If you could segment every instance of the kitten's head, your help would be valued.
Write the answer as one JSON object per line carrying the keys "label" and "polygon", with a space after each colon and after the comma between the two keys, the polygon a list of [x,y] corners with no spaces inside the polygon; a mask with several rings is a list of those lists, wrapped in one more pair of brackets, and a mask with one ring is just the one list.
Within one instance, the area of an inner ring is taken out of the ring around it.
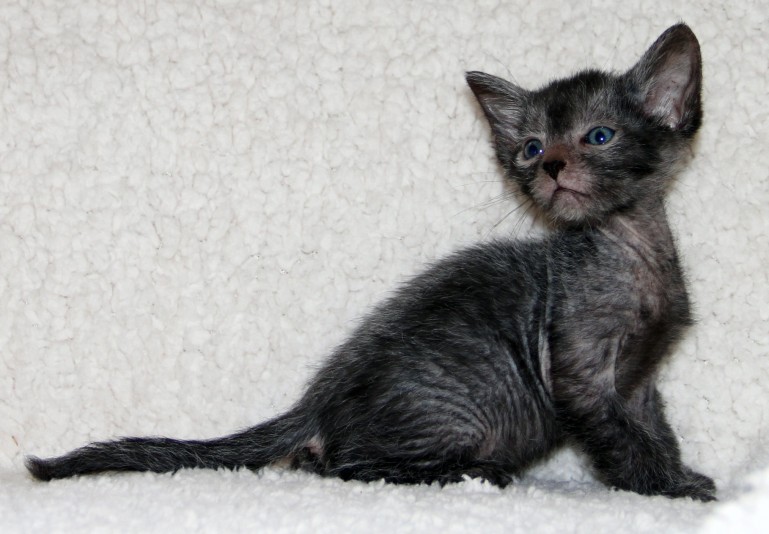
{"label": "kitten's head", "polygon": [[498,157],[508,176],[557,224],[580,224],[598,221],[613,213],[631,208],[645,199],[661,199],[675,168],[701,123],[701,62],[698,41],[687,25],[679,24],[665,31],[632,69],[620,75],[590,70],[551,83],[538,91],[528,91],[502,79],[479,72],[468,72],[467,80],[491,125]]}

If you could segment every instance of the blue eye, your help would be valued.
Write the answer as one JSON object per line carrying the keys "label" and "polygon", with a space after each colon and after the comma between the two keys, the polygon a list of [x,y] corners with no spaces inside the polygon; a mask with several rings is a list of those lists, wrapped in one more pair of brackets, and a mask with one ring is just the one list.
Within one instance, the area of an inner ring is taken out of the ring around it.
{"label": "blue eye", "polygon": [[600,126],[592,129],[586,134],[585,140],[588,144],[595,145],[603,145],[609,142],[613,138],[615,134],[614,130],[605,126]]}
{"label": "blue eye", "polygon": [[536,157],[544,152],[543,144],[537,139],[530,139],[524,144],[523,153],[523,157],[527,160]]}

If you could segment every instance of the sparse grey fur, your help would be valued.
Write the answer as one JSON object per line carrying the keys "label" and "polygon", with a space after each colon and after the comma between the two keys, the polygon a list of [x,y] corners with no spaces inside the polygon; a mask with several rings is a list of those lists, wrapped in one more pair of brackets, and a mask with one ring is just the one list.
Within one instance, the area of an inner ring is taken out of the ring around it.
{"label": "sparse grey fur", "polygon": [[599,477],[612,486],[641,493],[714,500],[714,481],[683,466],[675,436],[665,418],[655,382],[656,370],[690,321],[688,296],[663,202],[665,191],[701,122],[701,63],[697,39],[682,23],[665,31],[631,70],[620,75],[588,70],[531,92],[488,74],[470,72],[466,78],[491,126],[497,153],[506,174],[552,223],[552,235],[539,241],[496,241],[457,252],[412,279],[366,317],[345,343],[337,348],[290,412],[232,436],[206,441],[181,441],[164,438],[132,438],[93,444],[52,459],[27,458],[30,472],[41,480],[112,470],[173,471],[188,467],[260,468],[279,459],[320,474],[352,479],[406,483],[459,481],[465,475],[482,477],[501,486],[567,441],[586,451]]}

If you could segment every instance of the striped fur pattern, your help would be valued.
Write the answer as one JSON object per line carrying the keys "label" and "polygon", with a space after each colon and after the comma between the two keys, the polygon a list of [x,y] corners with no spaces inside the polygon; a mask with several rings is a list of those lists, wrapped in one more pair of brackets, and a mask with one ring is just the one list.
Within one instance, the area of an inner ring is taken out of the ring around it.
{"label": "striped fur pattern", "polygon": [[657,368],[690,322],[687,291],[663,205],[664,193],[699,126],[701,72],[698,42],[688,26],[676,25],[664,33],[630,71],[618,75],[589,70],[530,92],[489,74],[468,73],[467,80],[489,122],[504,172],[553,224],[551,236],[537,241],[497,241],[458,251],[411,280],[364,319],[346,342],[336,349],[292,411],[232,436],[206,441],[181,441],[162,438],[132,438],[92,444],[55,459],[27,458],[32,475],[43,480],[107,471],[171,471],[192,467],[257,469],[279,461],[326,476],[405,483],[454,482],[469,474],[501,486],[566,442],[587,452],[599,477],[611,486],[644,494],[712,500],[716,497],[713,481],[682,464],[676,438],[665,418],[655,380]]}

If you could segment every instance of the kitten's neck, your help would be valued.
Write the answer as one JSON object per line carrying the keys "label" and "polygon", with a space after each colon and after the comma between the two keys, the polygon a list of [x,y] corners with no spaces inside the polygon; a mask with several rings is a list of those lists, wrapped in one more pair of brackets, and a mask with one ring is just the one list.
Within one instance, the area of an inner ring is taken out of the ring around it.
{"label": "kitten's neck", "polygon": [[658,260],[668,260],[676,257],[675,243],[670,229],[663,200],[659,199],[641,204],[613,215],[601,224],[597,226],[596,230],[634,257],[642,259],[646,262]]}

